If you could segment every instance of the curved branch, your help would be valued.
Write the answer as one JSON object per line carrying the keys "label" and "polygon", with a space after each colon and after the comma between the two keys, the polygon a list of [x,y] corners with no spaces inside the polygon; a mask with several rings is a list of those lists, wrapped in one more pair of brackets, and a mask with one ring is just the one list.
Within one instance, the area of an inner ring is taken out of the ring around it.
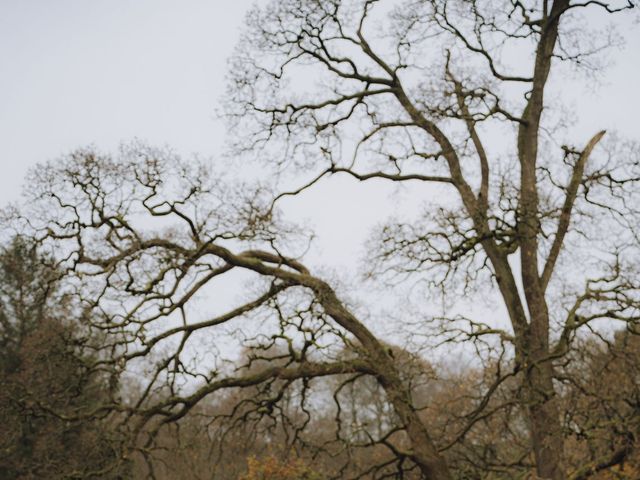
{"label": "curved branch", "polygon": [[545,291],[553,272],[571,221],[571,215],[576,199],[579,186],[582,181],[586,164],[593,150],[605,134],[605,131],[600,131],[592,137],[585,148],[580,155],[574,167],[572,176],[568,185],[564,203],[560,214],[560,218],[556,234],[541,277],[541,287],[543,292]]}

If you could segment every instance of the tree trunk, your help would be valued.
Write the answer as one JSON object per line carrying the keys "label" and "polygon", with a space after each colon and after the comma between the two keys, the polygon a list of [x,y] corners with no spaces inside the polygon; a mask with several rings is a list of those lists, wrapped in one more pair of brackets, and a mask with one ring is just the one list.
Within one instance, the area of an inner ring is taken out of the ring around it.
{"label": "tree trunk", "polygon": [[526,400],[529,405],[528,411],[531,431],[532,445],[535,458],[537,476],[543,479],[562,480],[566,479],[566,474],[564,462],[564,446],[558,407],[552,382],[552,374],[550,365],[543,365],[539,367],[531,367],[531,371],[526,380]]}
{"label": "tree trunk", "polygon": [[549,318],[545,300],[541,297],[539,302],[535,302],[529,307],[532,314],[530,330],[529,354],[525,372],[524,384],[525,399],[528,409],[532,446],[535,458],[537,476],[543,479],[562,480],[566,479],[566,473],[564,459],[564,442],[556,394],[553,383],[554,368],[549,356]]}
{"label": "tree trunk", "polygon": [[417,464],[425,478],[429,480],[452,480],[452,476],[444,459],[437,450],[425,427],[411,403],[406,389],[401,383],[396,373],[391,371],[379,379],[389,399],[405,428],[412,445],[412,459]]}
{"label": "tree trunk", "polygon": [[564,448],[560,419],[553,383],[553,366],[549,357],[549,316],[542,279],[539,269],[539,249],[538,240],[541,233],[540,216],[537,176],[540,123],[544,107],[544,94],[558,37],[559,19],[569,7],[569,0],[553,0],[548,16],[546,7],[543,15],[540,40],[537,47],[532,86],[528,101],[522,115],[524,121],[519,125],[517,146],[520,163],[520,185],[518,234],[520,242],[521,278],[530,320],[527,338],[521,356],[525,360],[524,397],[528,410],[532,444],[538,476],[544,479],[555,480],[565,479]]}
{"label": "tree trunk", "polygon": [[411,444],[410,458],[417,464],[425,478],[429,480],[453,480],[444,458],[438,451],[428,432],[426,427],[419,417],[411,402],[410,391],[402,381],[394,363],[383,346],[377,339],[339,300],[330,286],[319,280],[306,276],[307,281],[303,283],[313,289],[326,312],[339,324],[347,329],[356,336],[366,351],[369,361],[373,366],[378,380],[405,429]]}

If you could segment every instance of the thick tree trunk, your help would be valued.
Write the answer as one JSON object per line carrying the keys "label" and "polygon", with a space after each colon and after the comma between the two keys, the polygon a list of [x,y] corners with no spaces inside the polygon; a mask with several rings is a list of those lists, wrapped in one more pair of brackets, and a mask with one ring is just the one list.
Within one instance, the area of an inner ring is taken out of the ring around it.
{"label": "thick tree trunk", "polygon": [[556,397],[553,385],[553,366],[549,357],[549,318],[542,278],[539,269],[539,249],[538,240],[541,233],[539,200],[537,183],[538,149],[540,123],[544,107],[544,94],[558,37],[560,18],[569,7],[569,0],[554,0],[549,11],[545,7],[541,21],[541,34],[537,49],[532,86],[528,102],[523,112],[518,134],[518,154],[521,169],[518,230],[520,245],[521,276],[529,317],[528,338],[522,344],[524,348],[521,356],[525,362],[524,386],[525,400],[528,409],[532,444],[538,476],[544,479],[559,480],[566,478],[563,438]]}
{"label": "thick tree trunk", "polygon": [[535,459],[537,475],[543,479],[562,480],[566,479],[566,473],[564,461],[564,448],[558,406],[552,382],[552,370],[549,365],[542,365],[538,367],[532,367],[526,379],[526,400],[529,405],[528,411],[531,431],[532,446]]}
{"label": "thick tree trunk", "polygon": [[545,479],[560,480],[566,479],[566,473],[563,455],[563,438],[559,431],[558,413],[558,409],[555,401],[551,400],[543,403],[537,403],[531,406],[529,414],[531,420],[532,442],[536,463],[536,469],[538,477]]}
{"label": "thick tree trunk", "polygon": [[561,480],[567,479],[564,458],[564,440],[556,393],[553,385],[554,369],[549,352],[549,319],[547,306],[542,293],[535,287],[529,297],[529,308],[531,315],[529,349],[524,379],[525,400],[527,405],[531,432],[531,441],[535,459],[537,475],[542,479]]}

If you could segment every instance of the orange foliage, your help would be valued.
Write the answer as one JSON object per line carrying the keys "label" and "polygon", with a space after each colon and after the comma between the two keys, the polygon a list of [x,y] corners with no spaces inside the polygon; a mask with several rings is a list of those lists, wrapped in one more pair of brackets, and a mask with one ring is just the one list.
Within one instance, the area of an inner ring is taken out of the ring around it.
{"label": "orange foliage", "polygon": [[321,480],[321,476],[317,473],[313,471],[301,460],[297,458],[293,458],[285,460],[281,460],[272,455],[260,458],[254,456],[247,458],[248,472],[239,479],[242,480]]}

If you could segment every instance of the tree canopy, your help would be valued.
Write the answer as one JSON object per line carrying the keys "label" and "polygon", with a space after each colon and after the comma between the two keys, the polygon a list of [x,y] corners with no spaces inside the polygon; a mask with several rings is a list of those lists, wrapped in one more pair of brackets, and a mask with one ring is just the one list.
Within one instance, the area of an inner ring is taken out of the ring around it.
{"label": "tree canopy", "polygon": [[[618,42],[614,28],[596,35],[590,23],[629,15],[634,1],[281,0],[255,7],[230,67],[225,109],[235,156],[259,160],[264,178],[255,183],[232,178],[220,168],[137,143],[127,145],[115,156],[85,148],[31,172],[29,200],[12,218],[12,225],[54,260],[68,296],[81,316],[93,354],[90,368],[138,381],[125,400],[111,406],[131,429],[131,448],[145,458],[154,477],[152,446],[170,442],[162,433],[201,414],[232,444],[245,426],[266,445],[277,443],[297,453],[283,464],[266,455],[265,466],[312,477],[318,472],[302,463],[339,459],[339,465],[321,471],[330,478],[505,478],[584,479],[611,470],[622,476],[635,453],[638,433],[637,341],[640,300],[638,277],[640,149],[637,144],[600,129],[585,138],[572,138],[571,118],[560,107],[562,97],[551,90],[569,70],[595,72],[607,49]],[[367,247],[366,282],[421,284],[420,297],[413,311],[396,311],[410,342],[377,336],[372,314],[340,291],[340,282],[306,266],[305,251],[312,234],[287,220],[282,198],[301,196],[322,180],[340,174],[359,181],[386,181],[423,190],[430,199],[415,217],[382,218]],[[432,359],[449,355],[449,346],[461,344],[476,360],[476,368],[457,374],[435,374]],[[491,314],[467,306],[487,296],[500,303]],[[602,384],[602,375],[618,380],[612,396]],[[249,461],[247,478],[267,472]],[[216,439],[216,447],[234,448]]]}

